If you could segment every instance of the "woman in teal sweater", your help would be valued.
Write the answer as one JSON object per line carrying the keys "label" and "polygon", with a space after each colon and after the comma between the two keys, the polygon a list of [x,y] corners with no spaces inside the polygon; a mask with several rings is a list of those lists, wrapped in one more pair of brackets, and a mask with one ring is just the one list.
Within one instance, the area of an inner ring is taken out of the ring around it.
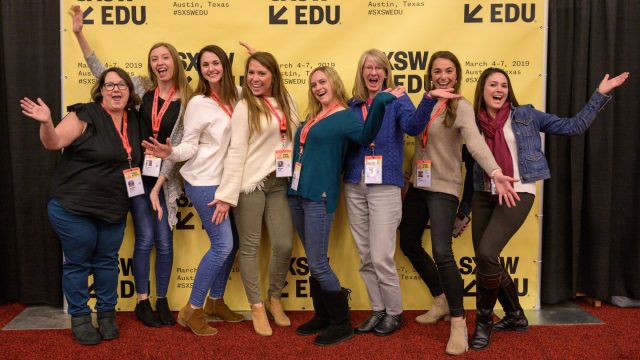
{"label": "woman in teal sweater", "polygon": [[399,87],[390,92],[381,92],[374,100],[366,120],[364,124],[352,111],[347,110],[347,97],[343,83],[335,70],[328,67],[319,67],[312,71],[309,78],[309,100],[307,121],[298,130],[293,141],[294,170],[289,192],[289,200],[294,224],[306,253],[311,274],[310,281],[310,288],[314,306],[316,312],[311,320],[299,327],[296,331],[299,335],[309,335],[321,332],[314,342],[319,345],[330,345],[349,339],[354,333],[349,319],[347,293],[343,290],[337,277],[329,265],[327,258],[329,234],[340,191],[340,180],[343,170],[344,161],[350,140],[361,144],[368,144],[374,139],[382,123],[385,106],[404,93],[404,89]]}

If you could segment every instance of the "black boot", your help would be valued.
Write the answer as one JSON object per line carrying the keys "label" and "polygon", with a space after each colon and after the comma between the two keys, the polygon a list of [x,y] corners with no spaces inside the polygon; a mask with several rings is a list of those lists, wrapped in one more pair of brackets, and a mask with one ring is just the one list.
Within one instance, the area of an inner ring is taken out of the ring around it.
{"label": "black boot", "polygon": [[115,320],[116,316],[115,309],[110,311],[102,312],[98,312],[97,317],[99,327],[98,329],[100,333],[103,340],[110,340],[118,338],[120,334],[118,327]]}
{"label": "black boot", "polygon": [[176,324],[176,322],[173,316],[169,307],[167,298],[163,297],[156,300],[156,311],[158,315],[159,321],[162,325],[167,326],[172,326]]}
{"label": "black boot", "polygon": [[93,345],[97,344],[101,342],[101,337],[99,332],[93,327],[92,323],[91,314],[86,314],[88,315],[74,316],[71,319],[71,326],[72,334],[75,340],[79,343],[85,345]]}
{"label": "black boot", "polygon": [[358,325],[355,329],[356,333],[365,333],[372,332],[385,316],[386,314],[385,310],[378,311],[373,311],[371,315],[365,321]]}
{"label": "black boot", "polygon": [[330,325],[319,335],[315,339],[314,344],[323,346],[336,344],[349,339],[354,336],[354,331],[350,321],[349,313],[348,296],[349,290],[343,288],[341,291],[323,291],[323,297],[330,319]]}
{"label": "black boot", "polygon": [[311,320],[300,326],[296,329],[296,333],[303,336],[316,334],[326,329],[330,325],[329,315],[324,304],[321,286],[315,278],[309,276],[310,290],[310,294],[312,298],[315,312],[313,317]]}
{"label": "black boot", "polygon": [[498,296],[500,281],[500,274],[490,275],[489,276],[478,273],[476,275],[476,289],[477,287],[476,304],[477,311],[475,332],[470,343],[470,347],[477,350],[486,348],[490,343],[491,333],[493,326],[493,310]]}
{"label": "black boot", "polygon": [[159,327],[162,325],[151,307],[150,303],[148,298],[140,301],[136,305],[135,312],[137,319],[145,325],[149,327]]}
{"label": "black boot", "polygon": [[525,316],[518,297],[517,290],[513,281],[508,273],[504,269],[501,278],[500,289],[498,299],[502,306],[505,313],[504,317],[494,325],[493,330],[498,331],[528,331],[528,321]]}

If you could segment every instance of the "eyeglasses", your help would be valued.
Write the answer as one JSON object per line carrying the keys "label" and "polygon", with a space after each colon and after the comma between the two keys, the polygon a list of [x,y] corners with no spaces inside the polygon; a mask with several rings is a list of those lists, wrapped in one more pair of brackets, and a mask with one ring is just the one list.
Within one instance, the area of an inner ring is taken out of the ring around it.
{"label": "eyeglasses", "polygon": [[127,84],[123,82],[118,82],[120,83],[105,83],[103,86],[105,90],[112,91],[116,87],[120,90],[127,90],[128,88]]}

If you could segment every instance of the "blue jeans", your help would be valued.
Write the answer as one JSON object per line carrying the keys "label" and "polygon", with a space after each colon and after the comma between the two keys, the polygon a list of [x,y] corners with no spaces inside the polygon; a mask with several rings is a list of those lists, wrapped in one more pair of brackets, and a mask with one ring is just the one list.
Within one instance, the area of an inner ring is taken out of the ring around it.
{"label": "blue jeans", "polygon": [[173,259],[173,237],[172,230],[168,223],[167,217],[168,213],[163,191],[159,191],[159,199],[164,215],[159,222],[152,208],[149,194],[156,182],[156,178],[143,176],[144,194],[131,198],[130,203],[135,235],[135,246],[133,256],[133,272],[137,294],[149,294],[150,255],[154,244],[156,248],[155,270],[156,276],[156,297],[165,297],[168,289]]}
{"label": "blue jeans", "polygon": [[117,302],[118,268],[118,252],[123,240],[125,225],[125,221],[118,223],[110,223],[94,217],[75,214],[68,211],[53,197],[48,203],[48,212],[50,221],[60,240],[64,257],[62,276],[62,289],[69,305],[68,312],[72,316],[88,315],[91,311],[87,304],[89,297],[88,277],[92,272],[94,279],[94,288],[97,301],[96,308],[98,312],[102,312],[114,310]]}
{"label": "blue jeans", "polygon": [[330,266],[327,258],[328,254],[329,236],[334,213],[326,213],[326,200],[324,199],[320,202],[313,201],[297,196],[290,196],[289,201],[294,226],[300,238],[306,254],[311,275],[320,283],[322,290],[327,291],[340,291],[341,287],[340,282]]}
{"label": "blue jeans", "polygon": [[228,277],[224,277],[225,268],[233,262],[232,252],[234,243],[230,220],[226,219],[218,225],[211,221],[212,216],[215,210],[215,206],[209,206],[208,203],[212,201],[218,186],[193,186],[185,180],[185,192],[193,204],[199,216],[211,243],[211,247],[204,255],[198,267],[195,277],[189,303],[198,307],[203,307],[208,292],[211,289],[212,296],[218,293],[223,293]]}

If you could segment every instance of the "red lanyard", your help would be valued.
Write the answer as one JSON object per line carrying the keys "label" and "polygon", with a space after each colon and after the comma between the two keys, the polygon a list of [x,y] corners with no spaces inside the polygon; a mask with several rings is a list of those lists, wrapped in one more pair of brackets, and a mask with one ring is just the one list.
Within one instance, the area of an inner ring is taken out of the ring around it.
{"label": "red lanyard", "polygon": [[212,90],[211,92],[211,96],[218,104],[227,115],[231,118],[233,111],[233,106],[231,105],[227,105],[223,104],[223,103],[218,95]]}
{"label": "red lanyard", "polygon": [[[368,106],[370,106],[373,100],[369,99],[368,100],[364,102],[361,106],[361,109],[363,117],[363,121],[367,121],[366,120],[368,113]],[[371,144],[369,145],[373,153],[375,146],[375,142],[371,142]]]}
{"label": "red lanyard", "polygon": [[175,91],[175,87],[173,87],[164,102],[159,112],[158,113],[158,109],[159,87],[156,87],[154,94],[154,96],[151,115],[152,119],[152,129],[154,138],[158,138],[157,137],[160,127],[161,121],[171,102]]}
{"label": "red lanyard", "polygon": [[281,137],[282,142],[284,143],[286,139],[286,133],[287,129],[286,124],[286,118],[283,111],[279,111],[279,112],[273,107],[267,97],[263,96],[262,97],[262,98],[264,102],[267,106],[272,114],[275,116],[279,123],[279,126]]}
{"label": "red lanyard", "polygon": [[131,156],[132,148],[129,143],[127,129],[127,121],[128,115],[126,109],[123,111],[122,126],[122,133],[118,128],[116,121],[107,110],[103,103],[101,104],[104,109],[112,120],[117,133],[120,137],[122,142],[123,147],[127,154],[127,158],[129,162],[129,166],[131,167],[132,156]]}
{"label": "red lanyard", "polygon": [[448,99],[447,99],[436,109],[435,113],[432,113],[428,124],[422,135],[422,149],[424,150],[426,147],[428,136],[428,131],[434,120],[436,118],[441,114],[446,105],[448,101]]}
{"label": "red lanyard", "polygon": [[334,110],[340,105],[335,103],[325,111],[319,114],[315,117],[306,122],[301,131],[300,138],[300,145],[299,152],[302,156],[304,146],[306,142],[306,139],[311,128],[322,120],[329,116],[332,112]]}

